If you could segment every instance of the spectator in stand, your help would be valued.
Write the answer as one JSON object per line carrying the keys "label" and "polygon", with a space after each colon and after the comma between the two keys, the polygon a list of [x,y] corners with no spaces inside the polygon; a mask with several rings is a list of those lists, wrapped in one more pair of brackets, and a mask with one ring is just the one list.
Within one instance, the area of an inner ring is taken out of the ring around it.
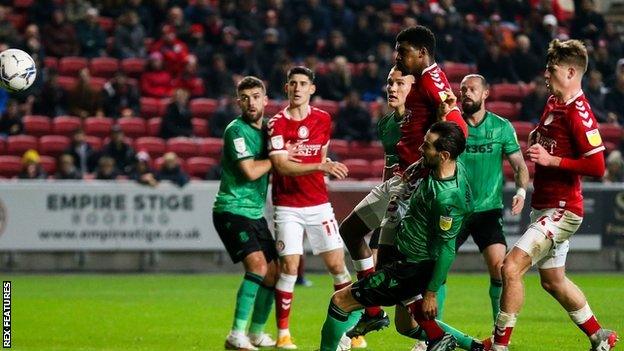
{"label": "spectator in stand", "polygon": [[242,74],[247,69],[248,61],[244,50],[237,44],[238,30],[234,27],[228,26],[223,29],[221,42],[216,51],[220,53],[225,58],[228,69],[236,74]]}
{"label": "spectator in stand", "polygon": [[332,30],[329,35],[329,39],[327,43],[319,55],[322,59],[326,60],[330,60],[337,56],[344,56],[351,60],[353,59],[353,55],[349,46],[346,42],[344,36],[342,32],[338,30]]}
{"label": "spectator in stand", "polygon": [[236,17],[235,19],[236,27],[240,32],[240,38],[244,40],[258,40],[263,29],[261,15],[256,10],[256,0],[240,0],[236,10]]}
{"label": "spectator in stand", "polygon": [[183,11],[180,6],[174,6],[168,9],[166,23],[165,21],[164,26],[171,26],[177,34],[177,36],[181,41],[185,42],[189,39],[190,35],[190,23],[185,19]]}
{"label": "spectator in stand", "polygon": [[64,89],[62,89],[58,83],[58,74],[56,70],[52,69],[46,69],[47,73],[45,76],[43,87],[35,100],[33,112],[37,114],[53,117],[66,114],[67,112],[67,94]]}
{"label": "spectator in stand", "polygon": [[202,79],[198,76],[197,72],[198,68],[197,64],[197,60],[194,55],[190,55],[184,70],[180,76],[176,79],[174,79],[174,85],[176,89],[182,89],[186,90],[190,92],[191,97],[200,97],[205,96],[205,87]]}
{"label": "spectator in stand", "polygon": [[189,101],[189,92],[183,89],[176,89],[174,95],[174,99],[168,106],[165,115],[162,120],[160,134],[161,138],[166,139],[177,137],[191,137],[193,131],[191,119],[192,118],[188,103]]}
{"label": "spectator in stand", "polygon": [[332,23],[332,27],[339,30],[343,33],[347,33],[347,32],[352,30],[355,24],[356,17],[353,11],[346,6],[344,0],[330,0],[329,4],[330,22]]}
{"label": "spectator in stand", "polygon": [[47,55],[54,57],[76,56],[79,54],[80,48],[78,40],[73,25],[65,20],[65,16],[62,10],[56,9],[51,13],[51,21],[43,27],[43,31],[45,34],[43,37],[43,42]]}
{"label": "spectator in stand", "polygon": [[33,2],[31,6],[28,10],[28,16],[29,20],[40,26],[42,26],[50,21],[50,15],[58,6],[55,0],[38,0]]}
{"label": "spectator in stand", "polygon": [[269,77],[274,66],[286,53],[280,44],[280,39],[278,30],[271,28],[264,31],[263,40],[255,46],[255,54],[254,60],[262,77]]}
{"label": "spectator in stand", "polygon": [[22,169],[18,176],[19,179],[47,179],[47,174],[43,168],[40,163],[40,157],[37,151],[31,149],[27,151],[23,154],[22,161]]}
{"label": "spectator in stand", "polygon": [[215,9],[210,5],[210,0],[196,0],[193,4],[189,4],[184,10],[184,16],[189,23],[196,24],[203,24],[206,18],[214,13]]}
{"label": "spectator in stand", "polygon": [[538,123],[549,96],[549,93],[544,78],[541,76],[537,76],[532,83],[534,87],[533,91],[524,98],[521,104],[521,108],[519,120],[530,122],[535,124]]}
{"label": "spectator in stand", "polygon": [[362,73],[359,77],[356,77],[354,86],[360,93],[363,101],[369,102],[374,101],[383,96],[383,90],[380,84],[384,78],[380,71],[377,63],[373,57],[370,57]]}
{"label": "spectator in stand", "polygon": [[604,183],[619,183],[624,182],[624,160],[622,154],[619,150],[613,150],[609,155],[606,160],[606,171],[604,176],[601,181]]}
{"label": "spectator in stand", "polygon": [[617,66],[616,73],[616,82],[614,87],[610,89],[609,93],[605,96],[605,107],[607,111],[607,118],[609,123],[615,123],[620,125],[624,124],[624,59],[620,59]]}
{"label": "spectator in stand", "polygon": [[371,24],[368,16],[362,13],[357,17],[354,28],[348,32],[348,42],[353,52],[353,57],[356,62],[361,62],[365,61],[370,52],[369,52],[371,48],[376,46],[378,42],[378,38],[375,36],[375,32],[371,28]]}
{"label": "spectator in stand", "polygon": [[5,43],[11,47],[15,46],[19,41],[20,36],[12,22],[7,18],[10,12],[10,8],[5,6],[0,6],[0,42]]}
{"label": "spectator in stand", "polygon": [[84,20],[88,15],[88,10],[92,8],[88,1],[82,0],[66,0],[64,4],[65,15],[67,19],[67,21],[74,24]]}
{"label": "spectator in stand", "polygon": [[161,168],[158,172],[156,178],[159,181],[167,180],[178,186],[182,187],[189,182],[189,176],[181,169],[178,158],[176,154],[172,152],[168,152],[164,154],[163,159],[164,161]]}
{"label": "spectator in stand", "polygon": [[91,172],[95,167],[97,160],[97,154],[86,141],[86,136],[83,130],[79,127],[72,135],[72,140],[69,148],[64,153],[68,154],[72,156],[76,167],[83,175]]}
{"label": "spectator in stand", "polygon": [[44,61],[45,55],[45,51],[41,42],[41,39],[39,31],[39,27],[35,24],[31,24],[26,27],[24,32],[23,39],[21,43],[21,48],[30,55],[36,63],[39,68],[41,68]]}
{"label": "spectator in stand", "polygon": [[500,48],[501,52],[508,54],[512,52],[515,48],[516,44],[514,38],[513,30],[507,26],[502,24],[500,15],[496,14],[490,15],[490,21],[489,26],[485,31],[484,35],[487,43],[489,44],[496,43]]}
{"label": "spectator in stand", "polygon": [[338,101],[342,101],[351,89],[352,87],[352,79],[347,60],[344,56],[337,56],[330,65],[330,70],[326,75],[319,77],[319,95],[324,99]]}
{"label": "spectator in stand", "polygon": [[130,10],[125,12],[118,18],[114,33],[114,51],[119,59],[133,58],[137,57],[141,58],[146,56],[146,51],[144,41],[146,36],[144,27],[140,22],[136,12]]}
{"label": "spectator in stand", "polygon": [[87,14],[84,20],[81,21],[76,24],[76,30],[81,49],[81,56],[89,58],[105,56],[106,44],[106,36],[98,21],[99,13],[97,9],[92,7],[87,10]]}
{"label": "spectator in stand", "polygon": [[516,38],[517,45],[510,56],[513,67],[521,82],[530,83],[534,77],[538,75],[543,69],[540,59],[531,51],[531,45],[529,37],[523,34],[519,34]]}
{"label": "spectator in stand", "polygon": [[119,125],[114,125],[111,130],[110,142],[103,147],[102,155],[109,156],[115,160],[115,167],[120,174],[129,174],[133,165],[135,158],[135,153],[133,149],[124,139],[124,134]]}
{"label": "spectator in stand", "polygon": [[580,8],[576,8],[574,17],[571,22],[570,29],[571,37],[581,40],[588,40],[595,42],[604,31],[605,27],[605,21],[603,16],[596,11],[594,1],[592,0],[582,0]]}
{"label": "spectator in stand", "polygon": [[539,57],[544,57],[549,44],[557,35],[558,29],[558,20],[553,14],[547,14],[543,16],[541,25],[534,29],[530,38],[530,39],[533,44],[533,50],[535,54]]}
{"label": "spectator in stand", "polygon": [[235,119],[239,112],[237,109],[237,105],[233,99],[229,96],[225,96],[219,100],[219,106],[215,112],[214,116],[208,120],[209,126],[210,137],[222,138],[225,129],[230,122]]}
{"label": "spectator in stand", "polygon": [[151,168],[149,162],[150,162],[150,158],[149,154],[145,151],[139,151],[136,155],[136,160],[133,168],[129,175],[129,179],[136,181],[140,184],[149,186],[154,187],[158,185],[154,172]]}
{"label": "spectator in stand", "polygon": [[[380,72],[389,72],[394,64],[394,51],[392,47],[389,43],[382,43],[377,44],[375,55],[375,59],[379,66]],[[380,85],[383,86],[385,79],[380,80]]]}
{"label": "spectator in stand", "polygon": [[616,27],[615,23],[611,22],[607,22],[606,24],[604,33],[602,33],[602,37],[599,43],[602,41],[609,44],[608,45],[609,56],[617,58],[624,56],[624,42],[622,38],[621,39],[621,34]]}
{"label": "spectator in stand", "polygon": [[213,56],[212,68],[210,72],[204,80],[206,83],[207,96],[211,98],[218,98],[222,96],[229,96],[235,94],[235,87],[233,77],[233,73],[227,69],[225,58],[219,54]]}
{"label": "spectator in stand", "polygon": [[336,128],[334,133],[334,137],[349,141],[360,141],[369,142],[373,139],[372,126],[372,117],[368,110],[362,105],[358,91],[352,90],[347,95],[344,106],[339,111],[336,120]]}
{"label": "spectator in stand", "polygon": [[608,120],[607,112],[605,106],[605,99],[608,89],[604,86],[601,73],[597,70],[591,70],[587,76],[586,84],[583,89],[584,93],[588,100],[595,116],[598,121],[602,123],[607,122]]}
{"label": "spectator in stand", "polygon": [[115,165],[115,161],[112,157],[106,156],[101,156],[98,161],[98,166],[95,173],[95,179],[100,180],[116,180],[121,175],[117,169]]}
{"label": "spectator in stand", "polygon": [[451,61],[455,62],[459,60],[459,53],[460,46],[457,41],[458,35],[454,29],[447,23],[447,19],[443,13],[437,13],[434,17],[433,25],[431,29],[435,36],[436,40],[436,45],[435,56],[437,62]]}
{"label": "spectator in stand", "polygon": [[162,54],[158,52],[155,52],[150,55],[147,66],[146,71],[142,73],[140,81],[141,91],[142,96],[158,98],[163,98],[170,97],[172,92],[172,78],[170,73],[164,69]]}
{"label": "spectator in stand", "polygon": [[197,58],[197,62],[201,63],[200,67],[198,67],[198,72],[202,77],[207,73],[205,68],[202,67],[210,61],[213,53],[213,49],[211,45],[206,42],[204,36],[204,27],[200,24],[193,24],[190,29],[191,36],[189,40],[188,45],[190,52]]}
{"label": "spectator in stand", "polygon": [[118,71],[109,82],[104,85],[103,89],[104,111],[107,116],[116,118],[123,117],[139,116],[139,93],[137,87],[129,83],[125,73]]}
{"label": "spectator in stand", "polygon": [[475,15],[471,14],[466,14],[463,27],[457,34],[460,53],[460,61],[468,63],[476,63],[479,57],[480,53],[484,52],[486,47],[485,39],[482,32],[478,28]]}
{"label": "spectator in stand", "polygon": [[142,3],[142,0],[129,0],[124,9],[128,12],[132,11],[136,14],[144,31],[145,37],[149,37],[154,31],[154,20],[155,16],[152,15],[152,9],[156,9],[158,6],[153,6],[151,7],[147,5]]}
{"label": "spectator in stand", "polygon": [[74,180],[83,179],[82,173],[79,171],[75,165],[73,156],[70,154],[62,154],[58,160],[58,170],[55,176],[55,179],[64,180]]}
{"label": "spectator in stand", "polygon": [[613,87],[615,83],[616,79],[614,72],[614,68],[617,64],[618,57],[614,57],[610,56],[606,41],[600,40],[597,45],[593,51],[593,55],[590,56],[590,67],[599,71],[602,73],[603,77],[607,77],[607,84],[609,87]]}
{"label": "spectator in stand", "polygon": [[91,77],[88,68],[80,69],[78,82],[74,88],[70,91],[68,99],[69,111],[70,114],[84,118],[92,116],[103,116],[103,110],[101,92],[95,89],[91,85]]}
{"label": "spectator in stand", "polygon": [[19,105],[17,101],[13,99],[9,99],[6,109],[0,118],[0,137],[5,137],[15,135],[22,134],[23,130],[22,115],[19,110]]}
{"label": "spectator in stand", "polygon": [[177,77],[183,70],[188,58],[189,53],[187,45],[177,37],[176,30],[172,25],[165,25],[162,29],[162,35],[160,39],[152,44],[150,50],[151,54],[156,52],[161,54],[164,60],[164,68],[170,73],[172,77]]}
{"label": "spectator in stand", "polygon": [[490,84],[503,83],[503,82],[516,83],[518,79],[510,58],[507,54],[502,53],[498,44],[494,43],[490,43],[486,52],[477,63],[479,73],[483,75]]}
{"label": "spectator in stand", "polygon": [[285,50],[285,46],[287,42],[288,34],[283,26],[280,22],[280,17],[276,11],[276,10],[271,9],[266,11],[264,27],[265,25],[265,36],[266,34],[266,30],[274,30],[277,32],[277,36],[279,40],[278,43],[282,50]]}
{"label": "spectator in stand", "polygon": [[291,57],[296,58],[294,59],[302,58],[315,53],[317,46],[317,39],[313,30],[312,20],[305,15],[297,19],[295,30],[290,36],[287,50]]}
{"label": "spectator in stand", "polygon": [[[269,77],[268,92],[269,99],[283,100],[286,98],[284,89],[286,82],[286,78],[288,70],[292,67],[292,63],[287,56],[283,56],[274,66]],[[230,94],[230,96],[234,94]]]}

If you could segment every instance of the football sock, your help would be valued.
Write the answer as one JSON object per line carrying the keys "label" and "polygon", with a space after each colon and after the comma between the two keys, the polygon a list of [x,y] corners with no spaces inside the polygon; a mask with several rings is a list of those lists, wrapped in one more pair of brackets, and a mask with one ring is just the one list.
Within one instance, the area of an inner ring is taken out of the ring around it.
{"label": "football sock", "polygon": [[289,316],[293,297],[293,293],[297,275],[291,275],[280,272],[278,281],[275,288],[276,310],[276,315],[278,331],[278,337],[289,335]]}
{"label": "football sock", "polygon": [[320,351],[334,351],[336,350],[342,336],[345,332],[357,322],[350,318],[349,313],[341,309],[330,300],[327,316],[322,328],[321,335],[321,342]]}
{"label": "football sock", "polygon": [[489,291],[489,295],[491,302],[493,317],[493,322],[496,323],[496,318],[500,309],[500,300],[502,289],[502,280],[491,278],[490,281]]}
{"label": "football sock", "polygon": [[344,267],[344,271],[341,273],[336,274],[332,274],[334,291],[337,291],[351,284],[351,277],[349,272],[346,267]]}
{"label": "football sock", "polygon": [[576,311],[568,312],[570,317],[577,326],[589,337],[596,333],[601,327],[588,304],[587,302],[582,308]]}
{"label": "football sock", "polygon": [[438,313],[436,317],[437,320],[442,321],[443,319],[444,306],[446,297],[447,288],[446,283],[445,283],[440,286],[440,287],[437,293],[436,297],[438,308]]}
{"label": "football sock", "polygon": [[431,320],[425,319],[422,309],[423,300],[419,297],[416,301],[411,302],[406,305],[415,320],[419,325],[425,332],[427,336],[427,340],[437,340],[443,336],[444,332],[435,320]]}
{"label": "football sock", "polygon": [[236,331],[245,332],[249,315],[254,304],[260,284],[263,280],[262,276],[250,272],[246,272],[237,294],[233,326],[232,325],[232,330]]}
{"label": "football sock", "polygon": [[418,326],[406,332],[402,333],[401,334],[410,338],[418,340],[426,340],[426,335],[423,329]]}
{"label": "football sock", "polygon": [[474,338],[462,332],[443,322],[438,320],[436,320],[441,329],[445,332],[455,337],[457,341],[458,347],[468,350],[471,348]]}
{"label": "football sock", "polygon": [[517,314],[509,313],[500,310],[495,323],[494,338],[494,343],[498,345],[505,346],[509,345],[510,338],[517,319]]}
{"label": "football sock", "polygon": [[[373,257],[372,256],[367,258],[359,260],[353,260],[354,267],[356,271],[357,279],[359,280],[368,276],[375,272],[375,269]],[[381,312],[381,308],[378,306],[374,306],[370,307],[366,307],[365,312],[369,317],[377,316]]]}
{"label": "football sock", "polygon": [[267,287],[264,285],[260,285],[255,301],[254,308],[252,315],[249,331],[250,334],[260,335],[264,330],[267,321],[271,311],[275,297],[275,292],[273,287]]}

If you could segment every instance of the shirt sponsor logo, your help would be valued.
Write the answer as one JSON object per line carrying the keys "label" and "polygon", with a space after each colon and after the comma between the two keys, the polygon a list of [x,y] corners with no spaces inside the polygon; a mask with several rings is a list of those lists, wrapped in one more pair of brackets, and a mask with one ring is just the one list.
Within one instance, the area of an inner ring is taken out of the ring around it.
{"label": "shirt sponsor logo", "polygon": [[275,136],[271,137],[271,146],[273,150],[280,150],[284,148],[284,140],[282,136],[280,135]]}
{"label": "shirt sponsor logo", "polygon": [[245,153],[246,149],[246,146],[244,138],[240,137],[242,138],[237,138],[233,140],[234,146],[236,151],[241,154]]}
{"label": "shirt sponsor logo", "polygon": [[595,129],[588,131],[585,133],[588,141],[589,142],[591,146],[595,147],[599,146],[602,142],[600,134],[598,129]]}
{"label": "shirt sponsor logo", "polygon": [[298,137],[302,139],[307,139],[309,135],[309,131],[307,127],[305,126],[300,126],[298,130]]}
{"label": "shirt sponsor logo", "polygon": [[452,226],[453,218],[451,217],[444,216],[440,216],[439,223],[440,228],[444,231],[448,231],[451,227]]}

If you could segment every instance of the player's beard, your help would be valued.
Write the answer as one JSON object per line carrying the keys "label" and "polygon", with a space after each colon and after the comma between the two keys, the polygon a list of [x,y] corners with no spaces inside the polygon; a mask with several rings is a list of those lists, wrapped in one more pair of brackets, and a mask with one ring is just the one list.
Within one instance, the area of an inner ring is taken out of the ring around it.
{"label": "player's beard", "polygon": [[473,102],[470,104],[466,104],[466,100],[462,102],[462,109],[465,114],[471,115],[475,113],[481,109],[482,101],[477,101],[469,100]]}
{"label": "player's beard", "polygon": [[244,119],[251,123],[254,123],[261,119],[263,115],[263,111],[256,111],[255,113],[251,113],[247,111],[247,112],[244,113]]}

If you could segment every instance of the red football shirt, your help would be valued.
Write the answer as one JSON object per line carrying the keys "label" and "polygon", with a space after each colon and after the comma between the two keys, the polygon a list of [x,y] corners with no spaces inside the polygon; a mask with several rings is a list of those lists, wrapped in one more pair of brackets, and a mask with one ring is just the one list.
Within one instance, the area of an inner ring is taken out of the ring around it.
{"label": "red football shirt", "polygon": [[[597,122],[587,100],[581,90],[574,97],[564,103],[556,101],[554,96],[550,97],[534,134],[534,141],[540,144],[552,155],[564,158],[579,159],[605,150],[600,135]],[[583,215],[583,199],[581,189],[581,176],[572,172],[553,167],[544,167],[536,165],[534,180],[534,192],[532,196],[531,206],[536,209],[557,208],[563,208],[581,216]]]}
{"label": "red football shirt", "polygon": [[[269,155],[280,153],[287,153],[286,144],[302,143],[296,148],[296,157],[301,159],[302,163],[322,163],[322,148],[329,145],[331,129],[331,116],[325,111],[310,106],[306,117],[299,121],[293,120],[285,108],[268,121],[269,149]],[[300,176],[284,176],[273,171],[272,194],[273,204],[278,206],[299,207],[315,206],[329,202],[324,177],[324,173],[320,171]]]}
{"label": "red football shirt", "polygon": [[[416,77],[416,81],[412,86],[406,101],[406,114],[400,125],[401,135],[400,140],[396,147],[399,158],[399,171],[402,172],[407,167],[419,159],[421,155],[419,148],[422,144],[426,133],[430,126],[438,120],[437,114],[437,110],[439,106],[446,98],[445,90],[451,89],[448,81],[444,72],[435,63],[422,71],[421,77]],[[467,126],[461,115],[458,111],[447,115],[447,121],[452,121],[460,125],[463,130],[467,132]]]}

